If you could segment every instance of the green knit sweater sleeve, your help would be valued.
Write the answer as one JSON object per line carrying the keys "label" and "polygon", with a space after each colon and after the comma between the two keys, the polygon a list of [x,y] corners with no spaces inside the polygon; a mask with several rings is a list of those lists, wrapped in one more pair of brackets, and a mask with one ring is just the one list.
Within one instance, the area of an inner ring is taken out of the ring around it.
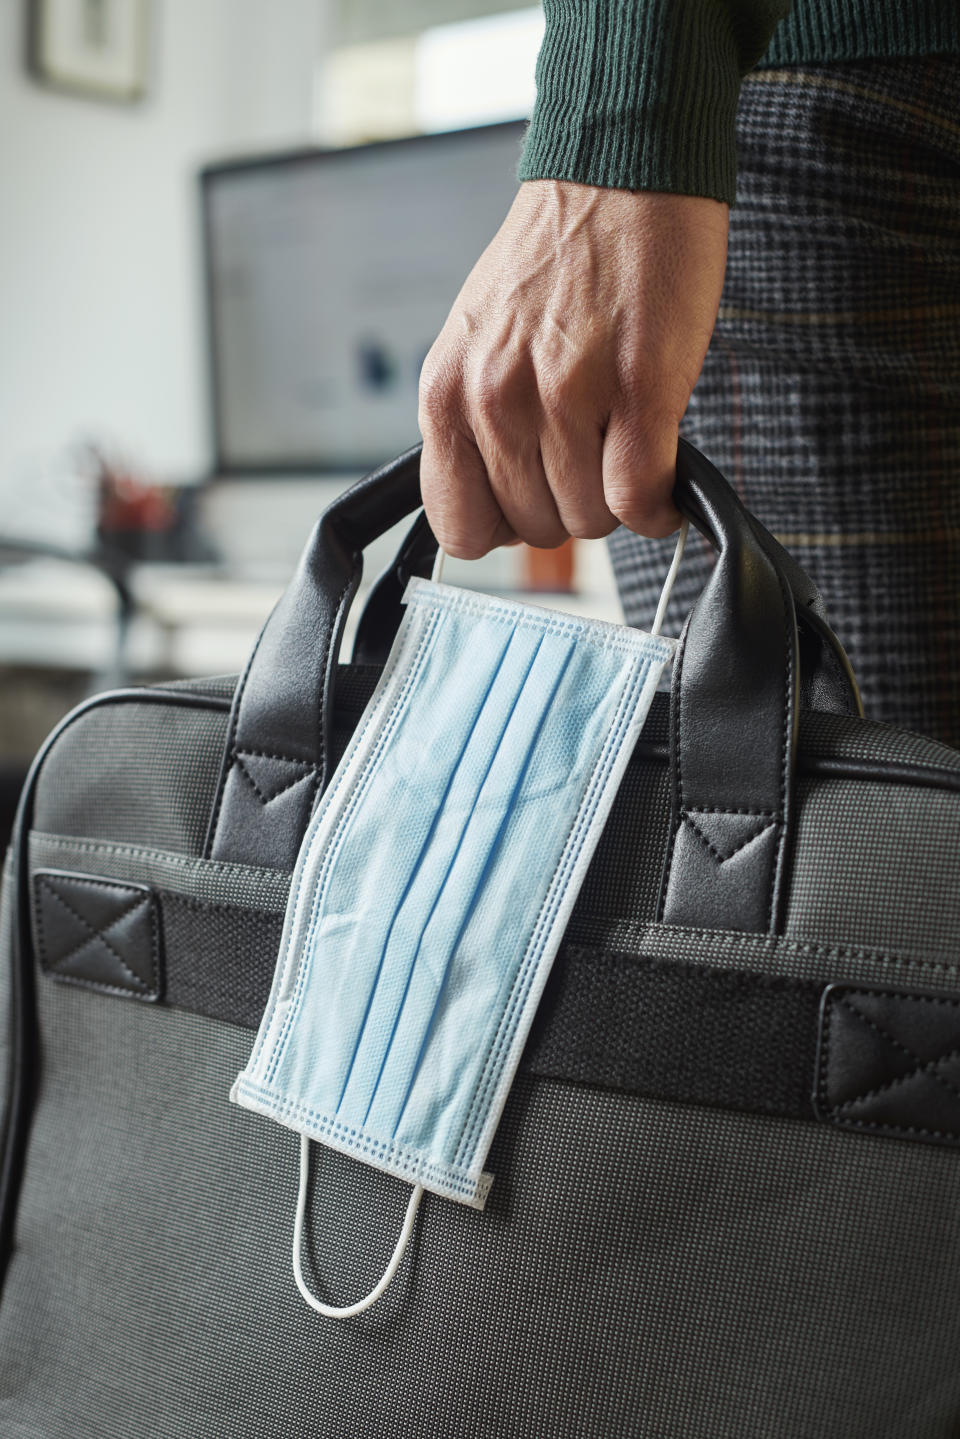
{"label": "green knit sweater sleeve", "polygon": [[555,178],[614,188],[666,191],[711,197],[733,204],[736,181],[735,114],[742,77],[762,55],[778,22],[789,13],[791,0],[544,0],[546,31],[537,64],[537,97],[519,168],[519,179]]}

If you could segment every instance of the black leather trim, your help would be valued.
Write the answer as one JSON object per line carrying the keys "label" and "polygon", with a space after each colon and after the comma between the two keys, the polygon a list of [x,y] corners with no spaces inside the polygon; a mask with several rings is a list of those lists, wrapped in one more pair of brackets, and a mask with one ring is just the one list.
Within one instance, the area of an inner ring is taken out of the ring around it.
{"label": "black leather trim", "polygon": [[[796,758],[796,774],[809,778],[861,781],[941,790],[948,793],[960,793],[960,768],[951,769],[935,764],[879,759],[865,759],[849,757],[837,757],[805,751],[803,747],[803,726],[801,721]],[[655,727],[651,722],[657,717],[652,710],[651,717],[634,750],[634,758],[666,764],[670,756],[669,741],[659,738],[647,738],[647,731]],[[655,711],[666,696],[657,695],[654,701]]]}
{"label": "black leather trim", "polygon": [[801,749],[798,759],[798,772],[810,777],[861,780],[939,789],[960,794],[960,770],[949,770],[940,766],[889,760],[869,760],[849,758],[836,758],[820,755],[804,755]]}
{"label": "black leather trim", "polygon": [[862,699],[849,659],[829,625],[815,608],[808,606],[796,608],[800,652],[800,703],[803,708],[864,718]]}
{"label": "black leather trim", "polygon": [[430,577],[438,546],[422,509],[408,530],[393,562],[385,568],[371,589],[357,626],[352,657],[353,662],[384,666],[399,624],[402,612],[402,597],[411,576]]}
{"label": "black leather trim", "polygon": [[115,995],[153,1003],[160,998],[162,987],[160,927],[158,908],[154,895],[147,886],[60,870],[37,870],[33,875],[34,895],[35,944],[40,965],[54,980]]}
{"label": "black leather trim", "polygon": [[834,984],[823,995],[813,1103],[818,1117],[823,1121],[846,1129],[960,1146],[960,998]]}

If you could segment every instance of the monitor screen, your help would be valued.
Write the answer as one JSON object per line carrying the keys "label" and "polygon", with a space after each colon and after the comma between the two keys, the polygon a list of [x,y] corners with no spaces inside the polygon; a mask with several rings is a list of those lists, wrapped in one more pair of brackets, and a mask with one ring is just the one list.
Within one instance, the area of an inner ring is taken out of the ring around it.
{"label": "monitor screen", "polygon": [[493,236],[517,191],[516,168],[525,125],[517,122],[336,150],[307,152],[209,167],[202,174],[217,471],[226,474],[355,469],[376,465],[417,441],[417,383],[422,362],[471,266]]}

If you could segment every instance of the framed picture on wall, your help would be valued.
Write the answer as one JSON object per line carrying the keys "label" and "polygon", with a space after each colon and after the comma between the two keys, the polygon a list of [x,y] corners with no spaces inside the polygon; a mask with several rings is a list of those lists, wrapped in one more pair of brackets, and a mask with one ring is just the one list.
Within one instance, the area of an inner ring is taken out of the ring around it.
{"label": "framed picture on wall", "polygon": [[150,0],[28,0],[28,63],[33,76],[42,83],[64,91],[119,102],[134,102],[145,96],[148,81]]}

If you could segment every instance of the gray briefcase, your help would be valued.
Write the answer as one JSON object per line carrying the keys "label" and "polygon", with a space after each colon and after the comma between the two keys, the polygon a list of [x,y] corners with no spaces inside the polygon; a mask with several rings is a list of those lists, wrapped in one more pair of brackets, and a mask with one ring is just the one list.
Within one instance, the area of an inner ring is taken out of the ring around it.
{"label": "gray briefcase", "polygon": [[[427,1194],[416,1237],[389,1292],[367,1313],[338,1324],[306,1308],[289,1276],[298,1145],[284,1129],[227,1103],[268,994],[293,864],[308,820],[371,692],[393,638],[406,575],[428,570],[433,544],[422,518],[369,598],[350,664],[337,664],[345,613],[359,583],[362,547],[419,504],[416,450],[351,489],[325,513],[243,676],[102,694],[71,713],[45,745],[30,774],[5,871],[0,929],[5,1081],[0,1235],[0,1433],[14,1439],[294,1439],[298,1436],[647,1436],[651,1439],[935,1439],[960,1433],[960,835],[960,753],[859,717],[855,683],[810,582],[700,455],[681,445],[676,502],[719,551],[713,574],[684,631],[669,697],[660,695],[638,744],[556,961],[488,1162],[496,1181],[482,1213]],[[343,1156],[316,1149],[303,1260],[316,1292],[347,1303],[378,1280],[400,1227],[408,1186]]]}

